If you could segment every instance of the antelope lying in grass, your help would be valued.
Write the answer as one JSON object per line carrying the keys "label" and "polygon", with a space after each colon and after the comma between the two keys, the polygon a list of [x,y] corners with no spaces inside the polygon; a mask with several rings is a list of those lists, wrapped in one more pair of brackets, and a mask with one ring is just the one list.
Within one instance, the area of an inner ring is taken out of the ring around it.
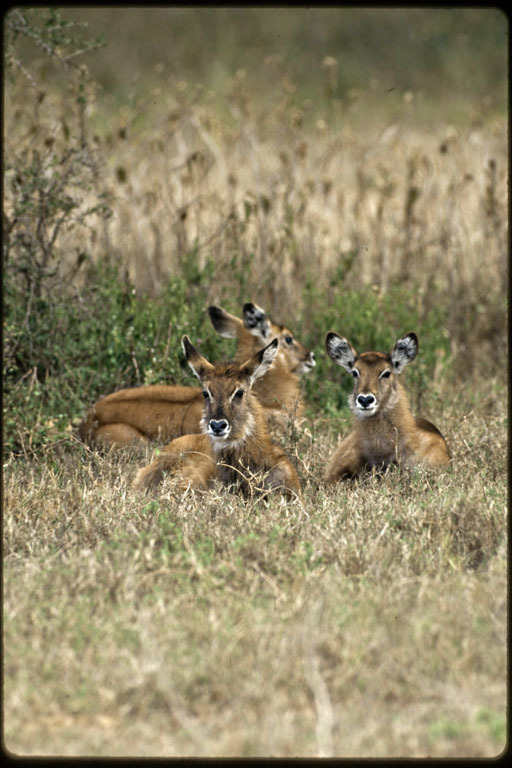
{"label": "antelope lying in grass", "polygon": [[243,321],[217,306],[211,306],[208,310],[212,324],[222,337],[238,339],[235,361],[242,361],[266,344],[273,338],[279,338],[279,350],[276,360],[267,374],[256,382],[254,391],[264,408],[271,424],[283,428],[288,418],[299,419],[303,412],[303,405],[301,400],[299,375],[309,372],[315,365],[314,353],[306,349],[294,336],[291,330],[285,326],[273,323],[262,309],[250,302],[243,306]]}
{"label": "antelope lying in grass", "polygon": [[[122,389],[97,401],[79,427],[79,434],[84,441],[90,444],[99,444],[107,447],[149,442],[156,439],[166,442],[175,437],[199,432],[203,400],[201,389],[196,387],[161,385],[152,385]],[[265,345],[273,336],[278,336],[283,349],[279,354],[276,371],[261,391],[275,391],[279,402],[268,406],[269,394],[263,401],[269,415],[284,408],[283,401],[289,406],[298,394],[299,386],[297,377],[290,370],[305,372],[315,365],[313,354],[304,349],[289,330],[273,324],[262,309],[253,304],[245,304],[243,321],[217,307],[210,307],[208,313],[216,330],[225,329],[221,334],[237,337],[237,360],[245,359]]]}
{"label": "antelope lying in grass", "polygon": [[217,477],[226,485],[238,485],[246,494],[256,490],[279,490],[289,496],[301,493],[297,472],[284,452],[271,440],[263,407],[252,390],[254,384],[264,376],[275,360],[278,350],[278,339],[274,340],[243,363],[230,362],[213,365],[197,351],[186,335],[182,340],[183,351],[190,367],[202,384],[203,412],[201,423],[203,434],[185,435],[173,440],[152,463],[138,472],[134,482],[134,488],[145,489],[154,487],[169,469],[179,481],[179,486],[206,490]]}
{"label": "antelope lying in grass", "polygon": [[348,341],[334,332],[329,332],[326,337],[326,350],[332,360],[352,375],[354,379],[354,388],[349,398],[349,405],[355,417],[354,428],[341,442],[328,464],[326,475],[327,482],[332,483],[343,477],[351,477],[360,473],[364,469],[383,468],[394,461],[407,465],[422,464],[438,467],[449,463],[450,455],[445,439],[436,427],[427,420],[414,417],[410,410],[407,394],[398,377],[404,367],[416,357],[418,346],[417,336],[412,332],[397,341],[390,354],[369,351],[357,354]]}
{"label": "antelope lying in grass", "polygon": [[202,398],[201,391],[198,387],[158,385],[122,389],[98,400],[79,427],[80,438],[91,445],[95,444],[107,447],[144,443],[157,439],[165,441],[175,436],[197,432],[202,412]]}

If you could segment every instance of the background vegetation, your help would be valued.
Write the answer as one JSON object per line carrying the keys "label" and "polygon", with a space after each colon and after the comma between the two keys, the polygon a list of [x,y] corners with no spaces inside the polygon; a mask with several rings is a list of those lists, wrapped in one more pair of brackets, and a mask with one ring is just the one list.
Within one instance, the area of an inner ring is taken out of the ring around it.
{"label": "background vegetation", "polygon": [[[5,743],[21,754],[476,755],[496,754],[504,745],[505,714],[506,303],[507,248],[506,17],[494,9],[306,9],[80,8],[13,10],[5,17],[3,342]],[[192,383],[178,349],[184,331],[213,359],[229,356],[233,346],[216,336],[204,312],[213,301],[236,314],[248,299],[257,302],[317,352],[317,368],[303,381],[308,417],[301,432],[283,438],[304,482],[305,499],[291,506],[247,504],[219,489],[207,496],[179,498],[169,482],[156,500],[140,499],[128,492],[130,478],[149,452],[96,455],[78,443],[73,429],[97,397],[123,386],[161,382]],[[420,472],[407,476],[395,472],[328,492],[318,485],[323,465],[349,421],[345,400],[350,382],[323,354],[323,335],[330,329],[347,335],[356,348],[390,348],[400,333],[416,330],[422,351],[406,376],[414,407],[440,425],[454,454],[454,467],[439,480]]]}

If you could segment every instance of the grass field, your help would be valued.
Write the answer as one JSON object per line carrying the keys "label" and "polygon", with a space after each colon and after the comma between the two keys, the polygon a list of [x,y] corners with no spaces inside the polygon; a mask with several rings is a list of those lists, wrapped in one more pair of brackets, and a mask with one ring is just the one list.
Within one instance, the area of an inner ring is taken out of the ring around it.
{"label": "grass field", "polygon": [[179,496],[169,479],[155,498],[141,498],[127,487],[145,454],[95,455],[79,445],[48,457],[10,465],[5,478],[4,567],[5,734],[7,747],[17,753],[77,755],[492,756],[505,747],[507,572],[506,533],[506,402],[502,388],[491,381],[477,410],[464,408],[465,393],[461,392],[459,405],[444,403],[435,415],[449,437],[455,465],[440,476],[395,471],[330,491],[315,482],[334,443],[314,420],[292,449],[305,485],[303,502],[246,502],[223,490]]}
{"label": "grass field", "polygon": [[[253,10],[249,35],[244,15],[191,10],[130,12],[121,22],[113,9],[69,11],[107,37],[107,47],[88,55],[96,85],[37,57],[22,59],[40,91],[23,76],[5,82],[5,249],[3,529],[3,736],[5,749],[16,755],[110,756],[491,757],[505,749],[507,732],[507,513],[508,407],[507,377],[508,164],[505,49],[498,12],[383,14],[381,26],[367,10],[345,15],[343,35],[334,15],[298,17]],[[143,383],[194,383],[181,358],[178,337],[185,332],[213,359],[234,351],[230,343],[216,338],[205,316],[206,305],[216,302],[237,315],[244,301],[256,301],[315,351],[318,366],[302,380],[307,419],[281,438],[304,485],[302,500],[246,500],[218,486],[206,493],[179,493],[169,477],[153,496],[130,490],[135,471],[151,459],[152,448],[94,453],[76,438],[76,423],[100,394]],[[346,405],[349,377],[324,354],[324,336],[329,329],[346,335],[359,351],[373,346],[387,352],[400,334],[416,330],[421,352],[404,376],[415,412],[435,422],[448,440],[454,462],[443,472],[397,469],[326,489],[322,470],[351,421]],[[205,45],[194,62],[185,44],[185,29]],[[401,41],[403,62],[420,62],[405,79],[396,50]],[[475,40],[479,67],[466,68]]]}

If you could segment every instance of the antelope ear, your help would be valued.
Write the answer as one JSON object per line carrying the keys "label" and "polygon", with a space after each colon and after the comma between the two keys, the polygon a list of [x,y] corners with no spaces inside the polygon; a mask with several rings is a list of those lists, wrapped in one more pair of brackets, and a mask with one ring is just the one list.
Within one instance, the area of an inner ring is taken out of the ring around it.
{"label": "antelope ear", "polygon": [[189,340],[188,336],[184,335],[182,338],[182,346],[185,357],[191,369],[200,381],[201,380],[214,369],[214,368],[208,360],[202,356]]}
{"label": "antelope ear", "polygon": [[391,359],[395,373],[400,373],[404,366],[413,361],[417,354],[418,348],[418,340],[415,332],[411,332],[397,341],[391,352]]}
{"label": "antelope ear", "polygon": [[245,327],[251,335],[259,337],[264,341],[269,338],[272,330],[270,322],[264,310],[260,307],[252,303],[246,303],[243,307],[243,322]]}
{"label": "antelope ear", "polygon": [[250,377],[251,387],[256,380],[264,376],[272,364],[277,354],[279,341],[276,337],[265,347],[254,355],[245,363],[241,367],[242,371]]}
{"label": "antelope ear", "polygon": [[240,319],[230,314],[220,307],[213,305],[208,307],[208,313],[213,326],[220,335],[225,338],[238,338],[240,332],[243,328],[243,324]]}
{"label": "antelope ear", "polygon": [[348,372],[352,371],[356,356],[356,352],[347,340],[334,332],[328,332],[326,335],[326,350],[328,355],[336,364],[341,366]]}

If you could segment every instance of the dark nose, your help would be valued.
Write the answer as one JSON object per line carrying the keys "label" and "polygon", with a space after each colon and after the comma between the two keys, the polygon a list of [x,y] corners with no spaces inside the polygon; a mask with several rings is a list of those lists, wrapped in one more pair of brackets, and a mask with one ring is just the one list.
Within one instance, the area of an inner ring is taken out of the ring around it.
{"label": "dark nose", "polygon": [[223,419],[219,420],[215,420],[211,419],[209,423],[209,428],[212,434],[217,436],[221,435],[228,430],[228,424],[227,420]]}
{"label": "dark nose", "polygon": [[358,403],[361,407],[366,409],[375,403],[375,398],[374,396],[370,394],[371,395],[358,395],[357,400]]}

